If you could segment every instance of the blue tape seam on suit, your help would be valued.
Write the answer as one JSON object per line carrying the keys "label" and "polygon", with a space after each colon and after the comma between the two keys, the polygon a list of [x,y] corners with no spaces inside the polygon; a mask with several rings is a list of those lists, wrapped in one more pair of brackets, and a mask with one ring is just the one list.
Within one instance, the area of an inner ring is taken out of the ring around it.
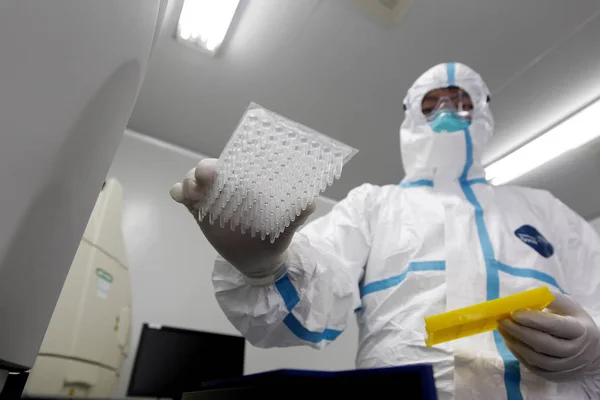
{"label": "blue tape seam on suit", "polygon": [[[499,298],[499,273],[496,267],[496,261],[493,248],[491,242],[484,220],[484,211],[474,193],[468,180],[468,174],[473,162],[473,148],[471,135],[468,128],[464,130],[464,134],[466,145],[466,160],[460,180],[460,184],[463,192],[466,198],[473,207],[475,212],[475,221],[481,247],[486,267],[486,279],[487,301]],[[524,400],[520,388],[520,365],[514,356],[508,349],[498,331],[494,329],[493,334],[495,343],[499,353],[503,360],[505,372],[504,373],[504,381],[508,400]],[[455,63],[446,63],[448,78],[448,86],[455,84]]]}
{"label": "blue tape seam on suit", "polygon": [[291,332],[301,339],[311,343],[318,343],[324,340],[334,341],[342,332],[341,330],[326,329],[322,332],[316,332],[310,331],[303,326],[292,313],[293,308],[299,303],[300,299],[296,289],[290,280],[288,274],[277,281],[275,285],[283,300],[289,314],[284,318],[283,322]]}
{"label": "blue tape seam on suit", "polygon": [[398,185],[403,188],[420,187],[424,186],[433,187],[434,185],[433,180],[422,179],[421,180],[413,181],[414,182],[403,181]]}
{"label": "blue tape seam on suit", "polygon": [[419,262],[411,262],[406,270],[399,275],[369,283],[363,286],[360,293],[361,298],[371,293],[387,289],[398,285],[404,280],[409,272],[424,271],[445,271],[445,261],[421,261]]}

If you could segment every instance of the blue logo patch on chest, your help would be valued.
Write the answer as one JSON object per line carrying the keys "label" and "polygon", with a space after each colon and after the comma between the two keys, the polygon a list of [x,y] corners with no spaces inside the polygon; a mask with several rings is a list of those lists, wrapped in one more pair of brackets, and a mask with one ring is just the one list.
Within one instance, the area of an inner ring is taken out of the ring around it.
{"label": "blue logo patch on chest", "polygon": [[551,243],[540,233],[532,226],[528,225],[524,225],[515,231],[515,234],[519,239],[532,248],[541,255],[546,258],[548,258],[553,255],[554,249]]}

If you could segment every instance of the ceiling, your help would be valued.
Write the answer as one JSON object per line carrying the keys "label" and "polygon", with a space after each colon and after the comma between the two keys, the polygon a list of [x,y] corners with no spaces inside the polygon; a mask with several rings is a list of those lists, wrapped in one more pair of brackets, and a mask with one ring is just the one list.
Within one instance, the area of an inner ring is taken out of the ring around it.
{"label": "ceiling", "polygon": [[[163,28],[129,124],[131,129],[213,157],[218,156],[246,107],[253,101],[361,150],[346,167],[340,181],[326,191],[327,196],[340,200],[352,188],[364,182],[380,184],[397,183],[404,177],[399,152],[398,128],[403,117],[401,103],[405,92],[423,71],[440,62],[461,61],[479,71],[492,91],[492,109],[496,118],[496,132],[483,161],[491,162],[529,140],[599,96],[600,88],[600,2],[593,0],[566,1],[562,0],[417,0],[404,18],[392,26],[384,24],[351,0],[243,0],[220,53],[214,58],[176,41],[173,36],[183,0],[170,0]],[[600,144],[595,143],[582,149],[573,151],[519,179],[516,183],[549,189],[586,218],[600,215]]]}

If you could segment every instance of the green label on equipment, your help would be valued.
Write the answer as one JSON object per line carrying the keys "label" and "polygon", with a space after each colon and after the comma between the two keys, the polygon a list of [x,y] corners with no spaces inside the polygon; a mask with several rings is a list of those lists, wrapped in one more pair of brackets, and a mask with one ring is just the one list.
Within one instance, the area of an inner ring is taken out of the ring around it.
{"label": "green label on equipment", "polygon": [[113,279],[113,277],[111,274],[104,270],[100,268],[97,268],[96,271],[96,275],[100,278],[108,282],[108,283],[112,283]]}

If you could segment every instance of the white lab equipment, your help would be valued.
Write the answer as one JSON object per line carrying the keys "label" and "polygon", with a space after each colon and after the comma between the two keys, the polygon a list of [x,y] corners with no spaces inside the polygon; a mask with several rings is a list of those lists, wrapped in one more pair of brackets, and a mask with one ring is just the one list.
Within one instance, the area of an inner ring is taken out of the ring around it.
{"label": "white lab equipment", "polygon": [[167,0],[146,0],[82,2],[78,0],[66,0],[59,2],[27,0],[10,0],[0,5],[0,125],[0,267],[0,371],[24,371],[32,367],[82,235],[140,89],[153,46],[157,39]]}
{"label": "white lab equipment", "polygon": [[100,193],[61,293],[25,389],[25,394],[29,396],[110,397],[117,382],[122,362],[128,353],[131,319],[131,297],[129,272],[121,224],[122,214],[122,186],[114,179],[108,179]]}

